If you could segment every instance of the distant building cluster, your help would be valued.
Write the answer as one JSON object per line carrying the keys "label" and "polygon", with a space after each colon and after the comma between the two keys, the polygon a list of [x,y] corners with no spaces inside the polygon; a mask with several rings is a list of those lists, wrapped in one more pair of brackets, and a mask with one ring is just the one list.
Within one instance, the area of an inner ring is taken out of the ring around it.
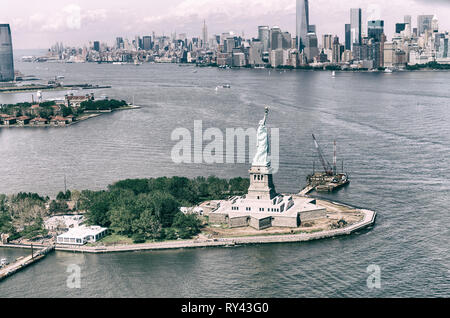
{"label": "distant building cluster", "polygon": [[343,69],[357,69],[403,68],[407,65],[426,64],[433,61],[442,64],[450,64],[448,44],[449,34],[440,30],[437,17],[433,15],[418,15],[417,24],[413,29],[412,16],[405,16],[403,22],[395,24],[395,36],[388,42],[385,32],[384,20],[369,20],[366,27],[362,25],[362,8],[350,8],[349,23],[345,24],[345,39],[340,40],[338,36],[331,34],[324,34],[319,45],[316,26],[310,23],[308,0],[297,0],[296,14],[297,18],[295,36],[277,26],[259,26],[257,38],[248,39],[230,32],[209,37],[206,20],[203,24],[201,37],[188,38],[185,34],[173,34],[169,36],[158,36],[154,33],[143,37],[137,36],[132,40],[117,37],[113,47],[98,41],[91,42],[89,47],[78,48],[64,47],[61,42],[51,48],[48,55],[37,60],[62,60],[66,62],[130,63],[140,64],[145,62],[166,63],[195,63],[199,65],[212,65],[224,68],[231,67],[251,67],[258,68],[265,67],[280,68],[284,67],[297,68],[308,66],[318,67],[331,65]]}

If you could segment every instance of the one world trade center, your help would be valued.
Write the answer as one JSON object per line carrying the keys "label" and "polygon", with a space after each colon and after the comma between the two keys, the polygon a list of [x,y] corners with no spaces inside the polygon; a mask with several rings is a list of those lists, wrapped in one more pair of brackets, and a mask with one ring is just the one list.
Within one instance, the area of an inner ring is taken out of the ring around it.
{"label": "one world trade center", "polygon": [[297,12],[296,17],[297,21],[296,22],[297,49],[301,52],[305,48],[307,41],[307,37],[309,26],[309,7],[308,0],[297,0],[296,7]]}

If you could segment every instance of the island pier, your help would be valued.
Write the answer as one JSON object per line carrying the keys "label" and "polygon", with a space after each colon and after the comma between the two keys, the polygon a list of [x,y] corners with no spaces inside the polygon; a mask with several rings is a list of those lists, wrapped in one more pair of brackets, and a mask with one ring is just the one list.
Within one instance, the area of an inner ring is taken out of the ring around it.
{"label": "island pier", "polygon": [[51,245],[42,249],[35,254],[34,254],[32,248],[32,254],[26,257],[19,258],[13,263],[6,266],[0,270],[0,282],[9,277],[13,275],[23,269],[41,260],[47,256],[51,252],[55,251],[55,246]]}

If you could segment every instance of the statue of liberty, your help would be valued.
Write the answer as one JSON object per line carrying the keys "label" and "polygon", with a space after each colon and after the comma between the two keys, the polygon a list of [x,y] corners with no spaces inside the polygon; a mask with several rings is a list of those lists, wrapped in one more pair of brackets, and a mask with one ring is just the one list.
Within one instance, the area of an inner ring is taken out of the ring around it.
{"label": "statue of liberty", "polygon": [[265,109],[265,113],[264,120],[260,121],[259,126],[257,132],[257,152],[252,162],[252,166],[258,166],[269,167],[271,163],[269,157],[269,144],[268,131],[266,125],[267,117],[269,113],[269,109],[267,106]]}

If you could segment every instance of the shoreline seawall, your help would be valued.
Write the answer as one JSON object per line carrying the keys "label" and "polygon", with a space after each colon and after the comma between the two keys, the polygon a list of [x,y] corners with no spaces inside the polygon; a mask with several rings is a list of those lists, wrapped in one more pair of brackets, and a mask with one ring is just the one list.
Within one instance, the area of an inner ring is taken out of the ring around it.
{"label": "shoreline seawall", "polygon": [[[171,241],[167,242],[161,242],[141,244],[94,247],[84,246],[80,247],[56,245],[55,251],[78,253],[99,254],[144,251],[171,250],[182,249],[218,247],[229,247],[245,245],[273,244],[282,243],[289,243],[304,242],[330,238],[347,235],[350,235],[355,232],[369,227],[374,225],[377,214],[375,211],[367,210],[359,210],[365,215],[361,221],[344,228],[329,230],[313,233],[290,234],[259,236],[255,236],[228,238],[200,240]],[[11,248],[31,248],[28,246],[8,244],[6,245],[0,245],[0,247]],[[39,245],[33,245],[36,247]]]}

